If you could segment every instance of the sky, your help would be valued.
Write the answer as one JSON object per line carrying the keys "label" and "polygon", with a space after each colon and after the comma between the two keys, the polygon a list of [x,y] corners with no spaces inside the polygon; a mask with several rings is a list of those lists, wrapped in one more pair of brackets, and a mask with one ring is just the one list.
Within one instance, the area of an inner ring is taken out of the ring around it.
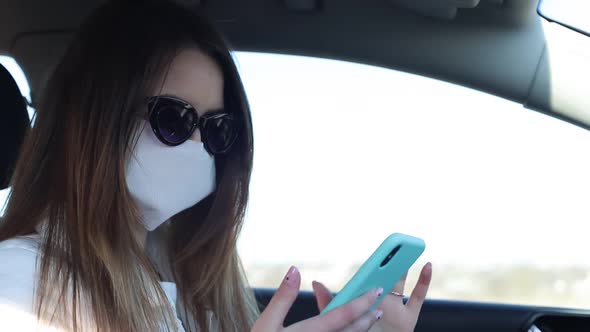
{"label": "sky", "polygon": [[[435,264],[461,264],[471,266],[489,266],[507,264],[531,264],[543,267],[568,266],[572,265],[590,267],[588,232],[590,187],[590,132],[553,118],[525,109],[521,105],[487,94],[441,81],[387,69],[338,61],[282,55],[238,52],[236,57],[251,105],[255,137],[255,156],[249,208],[239,244],[240,253],[246,264],[342,264],[364,260],[391,232],[402,232],[423,238],[428,246],[420,261],[431,261]],[[26,80],[15,64],[0,56],[0,62],[14,74],[24,95],[29,95]]]}

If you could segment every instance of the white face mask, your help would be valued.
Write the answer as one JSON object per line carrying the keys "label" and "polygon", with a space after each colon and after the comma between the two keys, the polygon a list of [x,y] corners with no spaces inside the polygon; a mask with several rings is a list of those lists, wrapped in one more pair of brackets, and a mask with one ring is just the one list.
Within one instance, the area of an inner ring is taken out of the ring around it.
{"label": "white face mask", "polygon": [[126,175],[127,186],[133,198],[142,212],[144,225],[148,231],[152,231],[171,217],[180,212],[195,205],[213,192],[215,188],[215,164],[214,159],[205,149],[202,143],[189,140],[178,146],[168,146],[160,142],[152,131],[150,125],[146,121],[134,151],[127,166]]}

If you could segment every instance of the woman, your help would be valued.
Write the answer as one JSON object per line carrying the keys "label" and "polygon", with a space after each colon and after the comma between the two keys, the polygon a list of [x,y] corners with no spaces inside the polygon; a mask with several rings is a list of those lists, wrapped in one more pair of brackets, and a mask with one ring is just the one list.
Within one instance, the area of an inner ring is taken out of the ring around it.
{"label": "woman", "polygon": [[[0,316],[1,330],[26,331],[36,328],[82,331],[312,331],[366,331],[370,328],[404,332],[413,329],[430,280],[430,269],[427,265],[407,307],[396,296],[388,296],[379,310],[368,310],[383,291],[377,289],[332,312],[283,328],[282,323],[299,290],[300,275],[296,268],[291,268],[270,304],[261,314],[245,280],[235,245],[243,220],[252,165],[253,145],[251,118],[244,90],[231,56],[221,37],[206,20],[179,6],[158,0],[135,3],[119,1],[103,5],[82,27],[49,80],[38,109],[35,125],[27,137],[11,183],[12,191],[0,229]],[[320,310],[330,300],[330,293],[320,284],[315,285]]]}

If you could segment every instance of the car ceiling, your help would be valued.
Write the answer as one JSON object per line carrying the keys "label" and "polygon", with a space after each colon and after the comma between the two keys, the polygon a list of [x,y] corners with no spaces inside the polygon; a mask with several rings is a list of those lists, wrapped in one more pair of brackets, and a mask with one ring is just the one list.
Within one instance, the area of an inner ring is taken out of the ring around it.
{"label": "car ceiling", "polygon": [[[541,19],[536,12],[537,0],[270,0],[180,0],[190,8],[202,8],[226,35],[234,49],[241,50],[317,56],[382,66],[453,82],[500,96],[553,116],[561,118],[586,128],[590,126],[590,38]],[[0,53],[14,57],[26,73],[34,96],[38,95],[45,81],[79,25],[90,12],[103,1],[95,0],[0,0]],[[392,97],[400,91],[392,91]]]}

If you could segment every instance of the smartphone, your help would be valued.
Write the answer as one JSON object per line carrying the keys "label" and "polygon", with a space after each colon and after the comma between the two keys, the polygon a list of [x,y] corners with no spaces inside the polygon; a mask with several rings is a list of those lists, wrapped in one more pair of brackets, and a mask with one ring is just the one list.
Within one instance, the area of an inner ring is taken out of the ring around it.
{"label": "smartphone", "polygon": [[[385,294],[391,291],[396,284],[422,254],[425,248],[425,242],[419,238],[399,233],[394,233],[387,237],[371,256],[365,261],[359,269],[343,288],[321,312],[323,314],[340,306],[345,304],[371,290],[379,287],[383,288]],[[375,309],[378,306],[385,296],[381,296],[371,309]]]}

